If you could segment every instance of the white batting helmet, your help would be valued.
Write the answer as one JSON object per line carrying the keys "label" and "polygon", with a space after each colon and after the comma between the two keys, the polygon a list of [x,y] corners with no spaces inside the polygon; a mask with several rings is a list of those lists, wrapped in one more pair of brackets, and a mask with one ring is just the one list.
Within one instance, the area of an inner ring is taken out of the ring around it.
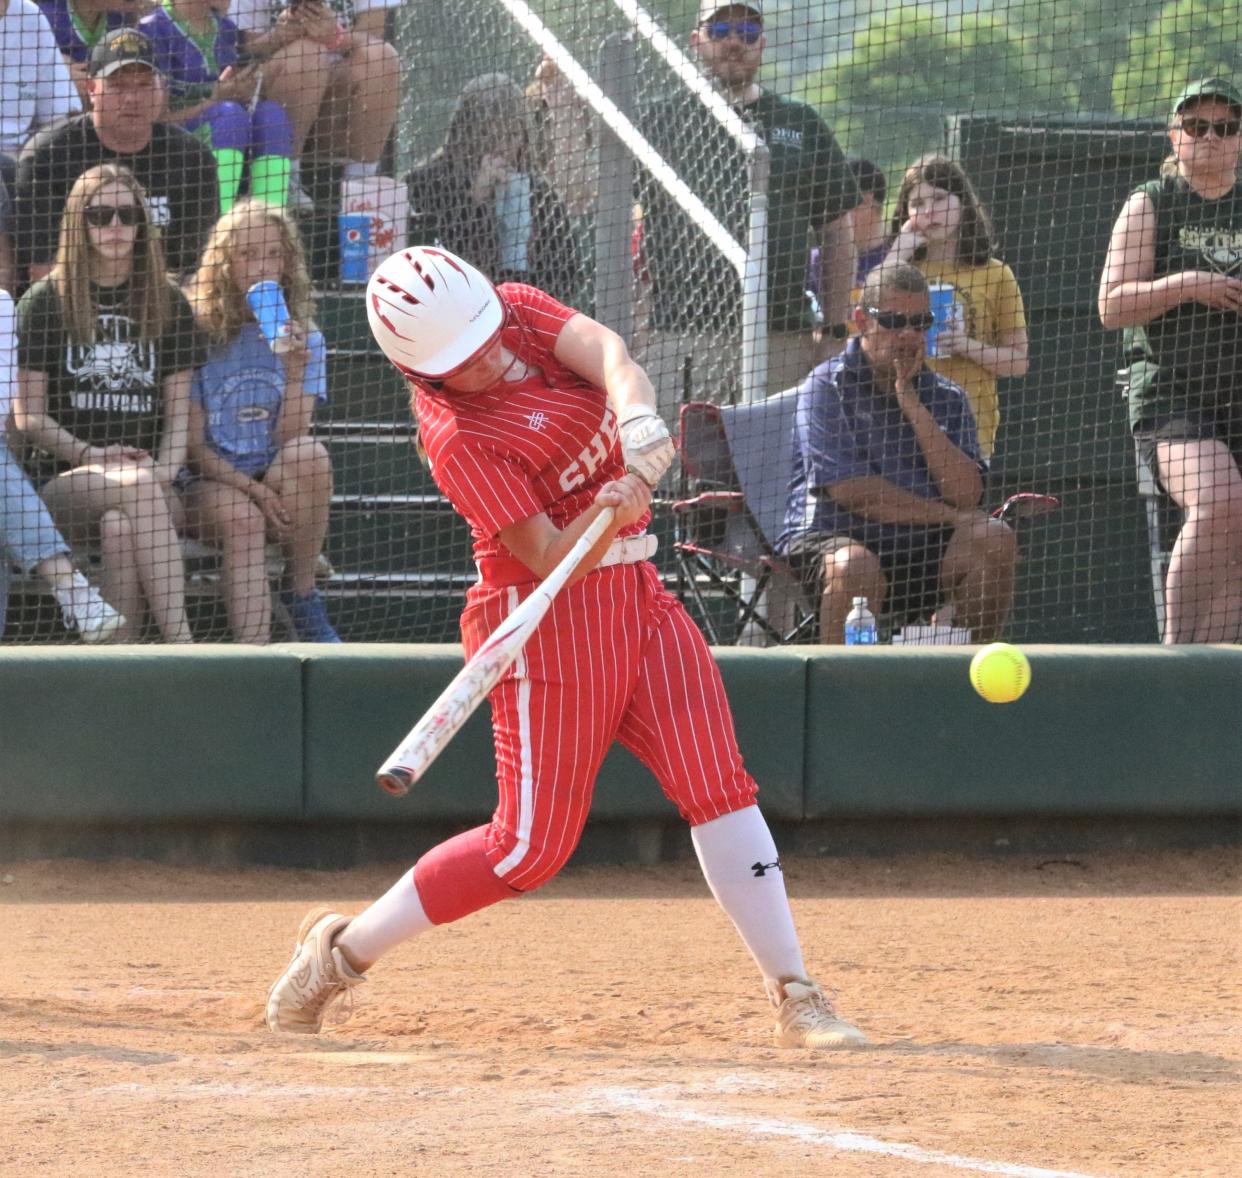
{"label": "white batting helmet", "polygon": [[476,268],[450,252],[436,247],[412,247],[388,257],[372,274],[366,292],[367,315],[373,335],[390,361],[406,375],[432,380],[443,379],[469,362],[497,337],[505,321],[505,306],[491,281]]}

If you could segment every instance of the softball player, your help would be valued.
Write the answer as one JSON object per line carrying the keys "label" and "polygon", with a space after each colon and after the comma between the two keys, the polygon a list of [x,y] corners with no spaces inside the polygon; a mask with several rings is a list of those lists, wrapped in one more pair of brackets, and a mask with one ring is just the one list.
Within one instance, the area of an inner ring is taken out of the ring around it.
{"label": "softball player", "polygon": [[655,411],[653,387],[616,334],[528,285],[492,283],[472,266],[444,250],[427,247],[403,251],[380,265],[366,292],[371,327],[384,352],[409,381],[422,437],[435,481],[471,526],[480,580],[469,592],[461,626],[467,657],[558,562],[604,507],[614,508],[615,519],[491,695],[500,800],[491,822],[434,847],[381,898],[355,918],[316,909],[301,922],[292,962],[269,992],[266,1019],[273,1031],[315,1033],[330,1002],[357,984],[375,960],[409,937],[536,888],[552,878],[573,852],[585,823],[596,773],[611,743],[618,739],[649,767],[688,823],[704,876],[761,969],[776,1016],[776,1042],[789,1047],[849,1048],[866,1042],[807,977],[772,837],[755,803],[756,785],[742,764],[720,675],[700,633],[649,562],[656,541],[645,532],[651,491],[675,457],[668,430]]}

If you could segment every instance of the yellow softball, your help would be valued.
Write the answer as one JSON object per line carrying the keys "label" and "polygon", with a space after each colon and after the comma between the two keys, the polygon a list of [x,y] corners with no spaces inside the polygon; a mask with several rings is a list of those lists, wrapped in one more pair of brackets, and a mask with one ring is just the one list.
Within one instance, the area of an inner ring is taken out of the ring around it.
{"label": "yellow softball", "polygon": [[1023,695],[1030,683],[1031,671],[1027,657],[1018,647],[1005,643],[994,643],[981,648],[972,658],[969,673],[970,681],[976,692],[984,699],[993,703],[1008,703],[1016,700]]}

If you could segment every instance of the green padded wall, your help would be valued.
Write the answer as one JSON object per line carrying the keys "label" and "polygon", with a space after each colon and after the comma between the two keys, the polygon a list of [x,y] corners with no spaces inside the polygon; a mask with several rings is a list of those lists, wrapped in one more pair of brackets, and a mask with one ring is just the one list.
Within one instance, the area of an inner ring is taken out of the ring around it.
{"label": "green padded wall", "polygon": [[294,647],[283,651],[235,647],[166,648],[134,646],[94,649],[81,647],[5,648],[0,655],[0,821],[149,821],[183,819],[299,819],[302,811],[302,749],[301,664]]}
{"label": "green padded wall", "polygon": [[1032,683],[1023,699],[1008,705],[987,704],[970,689],[967,669],[974,648],[821,652],[810,664],[807,694],[807,817],[869,815],[1205,813],[1239,811],[1242,793],[1242,649],[1235,647],[1099,647],[1031,646]]}
{"label": "green padded wall", "polygon": [[[306,805],[309,818],[486,820],[495,807],[495,766],[487,705],[480,708],[407,798],[391,799],[374,785],[374,771],[462,665],[461,647],[381,645],[364,647],[316,648],[307,655],[305,667],[306,755]],[[806,654],[791,650],[769,652],[729,649],[715,652],[735,713],[741,747],[761,787],[761,798],[770,817],[796,819],[802,816],[802,726]],[[653,777],[622,749],[615,747],[602,768],[592,810],[592,818],[627,819],[675,818],[676,811],[663,797]]]}
{"label": "green padded wall", "polygon": [[[770,819],[797,820],[803,818],[803,729],[807,647],[765,651],[724,647],[713,650],[734,715],[739,744],[748,768],[760,786],[759,802]],[[676,809],[663,796],[654,778],[625,750],[616,746],[606,759],[600,775],[592,818],[625,818],[676,817]]]}
{"label": "green padded wall", "polygon": [[466,724],[407,797],[394,799],[375,785],[375,771],[462,666],[462,648],[452,645],[375,644],[362,646],[316,647],[304,662],[306,809],[308,819],[345,818],[355,820],[486,819],[495,807],[494,761],[488,708],[486,702]]}

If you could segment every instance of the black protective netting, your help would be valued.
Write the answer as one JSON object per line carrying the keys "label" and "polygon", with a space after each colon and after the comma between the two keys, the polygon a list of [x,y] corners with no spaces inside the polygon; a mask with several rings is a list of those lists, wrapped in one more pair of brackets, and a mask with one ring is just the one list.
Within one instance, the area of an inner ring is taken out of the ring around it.
{"label": "black protective netting", "polygon": [[4,641],[200,640],[451,641],[473,570],[468,531],[417,458],[406,390],[369,335],[362,291],[371,268],[401,244],[441,243],[498,279],[529,282],[623,334],[686,449],[656,503],[657,565],[714,641],[838,640],[854,594],[868,596],[883,639],[919,624],[1023,641],[1136,642],[1236,640],[1242,635],[1242,196],[1238,190],[1240,1],[1054,0],[984,4],[771,2],[714,9],[685,0],[425,0],[281,4],[276,0],[0,0],[0,287],[0,346],[13,358],[0,389],[8,417],[3,457]]}

